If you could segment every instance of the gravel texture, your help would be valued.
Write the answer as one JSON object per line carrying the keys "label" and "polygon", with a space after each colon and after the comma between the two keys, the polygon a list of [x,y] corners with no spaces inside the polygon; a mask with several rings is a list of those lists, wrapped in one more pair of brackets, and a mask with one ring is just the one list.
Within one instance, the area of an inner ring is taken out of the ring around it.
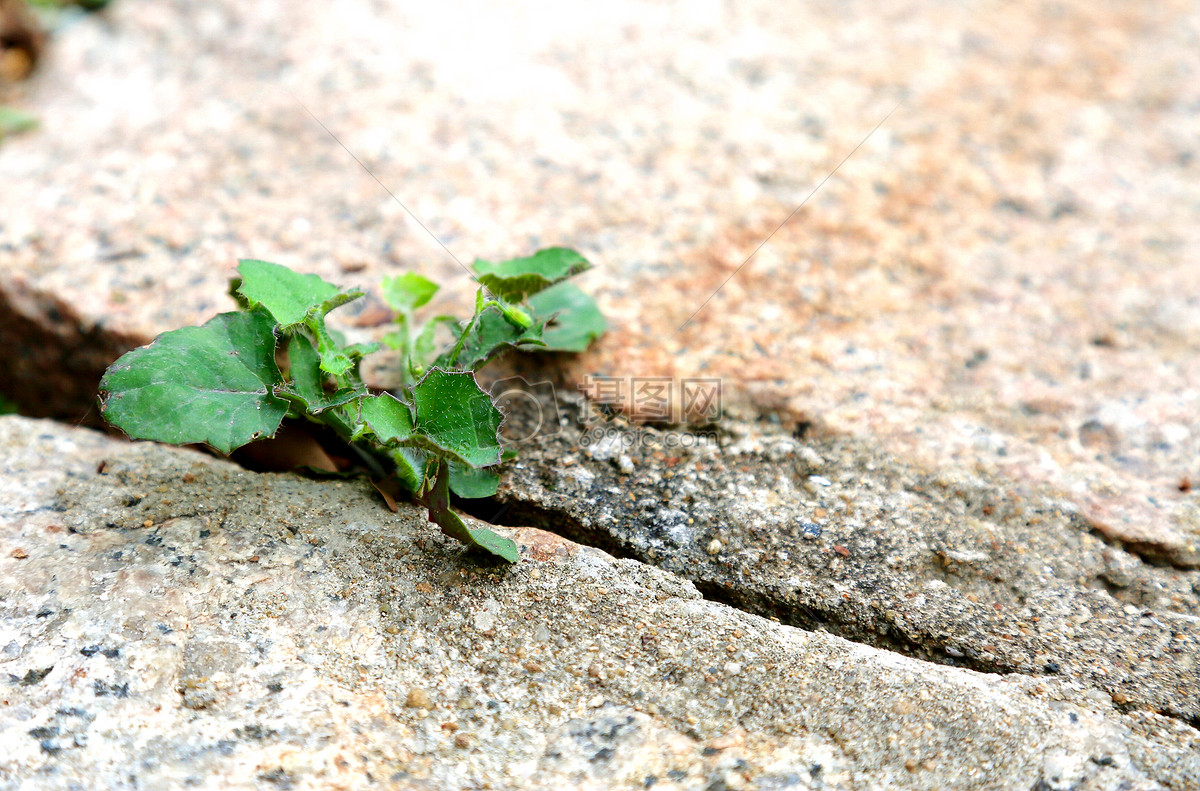
{"label": "gravel texture", "polygon": [[1104,696],[1063,678],[1002,677],[942,666],[772,622],[704,599],[678,576],[532,530],[513,530],[526,557],[513,568],[481,566],[424,524],[413,507],[390,515],[365,484],[308,481],[289,475],[257,475],[191,452],[113,440],[49,422],[0,417],[0,676],[4,690],[0,719],[0,783],[6,788],[349,788],[372,784],[395,788],[790,788],[1185,789],[1200,779],[1194,732],[1153,714],[1124,715]]}

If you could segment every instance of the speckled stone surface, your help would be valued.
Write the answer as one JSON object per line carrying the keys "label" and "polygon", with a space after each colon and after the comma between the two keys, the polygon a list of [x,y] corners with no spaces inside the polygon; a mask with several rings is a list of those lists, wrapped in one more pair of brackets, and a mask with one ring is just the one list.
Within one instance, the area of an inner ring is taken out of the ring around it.
{"label": "speckled stone surface", "polygon": [[[460,578],[454,552],[407,515],[403,532],[381,533],[371,501],[354,487],[253,476],[198,460],[210,498],[180,483],[193,457],[106,444],[90,435],[6,420],[7,440],[23,448],[3,482],[19,544],[1,552],[13,651],[3,780],[34,776],[41,784],[176,785],[194,773],[202,784],[359,785],[371,778],[416,786],[634,784],[795,786],[1018,787],[1195,787],[1196,660],[1197,570],[1200,564],[1200,34],[1193,3],[781,3],[437,4],[117,0],[103,15],[74,18],[56,33],[34,78],[2,99],[40,117],[40,130],[0,144],[0,387],[31,413],[85,419],[101,370],[124,349],[232,306],[224,292],[238,257],[266,258],[364,287],[410,267],[446,284],[433,310],[465,307],[473,292],[463,271],[305,112],[311,108],[463,262],[571,244],[599,265],[584,278],[613,325],[601,345],[548,371],[567,391],[586,373],[722,377],[732,420],[721,458],[581,448],[572,433],[527,449],[502,490],[514,515],[659,564],[725,602],[919,657],[1022,677],[982,676],[779,626],[698,600],[686,582],[527,532],[545,565],[523,565],[503,580]],[[889,120],[742,270],[735,269],[893,107]],[[350,332],[380,333],[387,316],[375,296],[342,311]],[[1090,713],[1069,725],[1112,747],[1074,748],[1059,697]],[[324,504],[298,517],[263,494],[264,485]],[[83,552],[77,576],[57,594],[57,554]],[[125,466],[95,477],[97,457],[129,453]],[[485,638],[470,629],[499,618],[518,625]],[[729,686],[773,662],[751,693]],[[556,665],[529,647],[554,639]],[[686,639],[645,634],[665,622]],[[538,678],[552,665],[582,672]]]}
{"label": "speckled stone surface", "polygon": [[[462,270],[305,114],[304,102],[462,259],[520,254],[543,244],[574,244],[601,266],[586,281],[613,320],[611,336],[571,372],[722,376],[729,402],[873,439],[886,451],[935,463],[955,461],[1067,493],[1098,530],[1121,542],[1152,546],[1171,564],[1200,565],[1200,510],[1192,483],[1200,480],[1200,156],[1200,40],[1194,3],[895,3],[611,3],[588,8],[546,2],[428,4],[121,0],[102,16],[80,19],[57,33],[39,73],[10,101],[42,118],[41,130],[0,146],[0,370],[32,410],[75,416],[86,404],[104,361],[121,348],[226,308],[225,282],[240,255],[276,260],[346,282],[374,285],[381,274],[416,267],[448,284],[444,304],[466,304],[471,292]],[[676,331],[796,205],[899,102],[897,112],[685,329]],[[370,326],[379,316],[369,305],[355,320]]]}
{"label": "speckled stone surface", "polygon": [[1143,709],[1198,723],[1200,711],[1200,572],[1172,568],[1107,540],[1081,516],[1079,508],[1057,494],[947,465],[932,469],[881,452],[873,444],[844,437],[798,439],[773,424],[726,421],[717,436],[630,426],[619,421],[580,423],[581,413],[564,398],[559,403],[567,419],[558,433],[521,444],[521,456],[509,465],[497,499],[481,516],[508,524],[542,526],[584,543],[653,564],[693,581],[706,596],[807,628],[822,628],[852,639],[938,662],[995,672],[1069,678],[1102,691],[1127,709]]}
{"label": "speckled stone surface", "polygon": [[923,662],[816,632],[805,632],[701,599],[693,586],[674,575],[532,530],[514,531],[525,558],[511,569],[480,567],[428,527],[410,506],[391,515],[364,484],[308,481],[289,475],[256,475],[192,452],[120,442],[50,422],[5,416],[0,427],[0,788],[415,788],[924,789],[1182,789],[1195,787],[1200,771],[1193,731],[1170,719],[1120,713],[1100,694],[1062,679],[988,675]]}

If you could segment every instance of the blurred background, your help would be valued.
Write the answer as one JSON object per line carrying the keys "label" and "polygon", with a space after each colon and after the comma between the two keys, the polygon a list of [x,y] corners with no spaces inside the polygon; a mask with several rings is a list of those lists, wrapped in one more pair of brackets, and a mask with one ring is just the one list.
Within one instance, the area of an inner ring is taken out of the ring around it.
{"label": "blurred background", "polygon": [[[784,2],[446,3],[114,0],[93,11],[1,2],[3,139],[0,143],[0,392],[23,413],[92,423],[96,381],[115,356],[163,331],[231,308],[225,288],[239,256],[264,259],[372,289],[383,275],[416,269],[443,284],[440,309],[470,305],[474,288],[455,260],[512,258],[552,244],[578,248],[598,266],[583,281],[609,317],[610,333],[585,356],[553,364],[560,388],[586,375],[720,377],[730,414],[816,431],[856,433],[926,465],[963,464],[1069,494],[1101,529],[1125,541],[1155,544],[1171,562],[1200,566],[1200,512],[1191,483],[1200,479],[1200,14],[1193,2]],[[384,331],[389,317],[374,296],[346,312],[345,327],[366,336]],[[310,117],[309,110],[449,248],[449,255]],[[866,141],[750,261],[746,258],[865,137]]]}

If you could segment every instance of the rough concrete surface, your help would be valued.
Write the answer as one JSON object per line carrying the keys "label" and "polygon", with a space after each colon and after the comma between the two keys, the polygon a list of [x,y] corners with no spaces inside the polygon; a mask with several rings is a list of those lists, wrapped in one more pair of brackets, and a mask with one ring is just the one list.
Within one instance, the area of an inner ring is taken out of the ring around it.
{"label": "rough concrete surface", "polygon": [[525,558],[514,567],[484,567],[432,531],[413,507],[391,515],[363,483],[309,481],[290,475],[257,475],[192,452],[126,443],[42,420],[0,418],[0,584],[3,612],[0,640],[0,779],[7,788],[347,788],[368,785],[401,788],[966,788],[1137,789],[1194,787],[1200,776],[1194,733],[1167,720],[1145,736],[1147,714],[1127,718],[1106,697],[1068,680],[989,675],[942,666],[768,621],[701,598],[691,584],[671,574],[532,530],[514,531]]}
{"label": "rough concrete surface", "polygon": [[[688,787],[1199,788],[1200,448],[1200,29],[1192,2],[773,3],[442,3],[117,0],[101,14],[63,16],[29,82],[0,86],[0,101],[38,116],[38,130],[0,142],[0,390],[26,413],[94,423],[95,386],[107,363],[158,333],[232,308],[225,289],[239,257],[263,258],[374,290],[381,276],[415,268],[445,284],[430,312],[461,311],[474,295],[458,260],[515,256],[549,244],[576,246],[599,266],[582,279],[610,318],[610,334],[578,359],[511,360],[512,371],[555,380],[566,412],[561,434],[525,444],[496,501],[469,507],[514,528],[530,558],[510,571],[477,568],[408,510],[389,518],[358,485],[253,475],[196,455],[121,444],[51,425],[4,418],[4,639],[4,782],[56,787],[201,785],[499,787],[627,784]],[[575,389],[584,375],[720,377],[728,415],[711,450],[670,448],[664,428],[610,424],[607,438],[585,444]],[[369,338],[390,320],[375,291],[340,312],[342,329]],[[449,256],[308,114],[311,109],[450,250]],[[784,228],[778,225],[886,115],[886,121]],[[621,561],[527,526],[534,525],[607,550]]]}
{"label": "rough concrete surface", "polygon": [[557,433],[523,445],[493,504],[477,510],[480,515],[510,524],[550,526],[576,540],[660,566],[695,582],[709,596],[789,623],[830,629],[851,638],[938,661],[990,671],[1070,677],[1105,691],[1121,704],[1200,722],[1200,572],[1160,565],[1098,535],[1068,500],[962,469],[928,469],[879,452],[872,444],[843,437],[798,439],[776,427],[727,421],[715,436],[634,426],[596,416],[583,425],[576,407]]}

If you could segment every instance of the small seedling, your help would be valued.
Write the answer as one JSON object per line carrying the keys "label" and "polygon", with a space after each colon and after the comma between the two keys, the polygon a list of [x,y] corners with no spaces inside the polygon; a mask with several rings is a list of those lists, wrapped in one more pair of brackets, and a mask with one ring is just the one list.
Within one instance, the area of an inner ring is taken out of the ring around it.
{"label": "small seedling", "polygon": [[[480,285],[472,317],[464,322],[441,314],[421,325],[415,315],[439,290],[435,283],[413,272],[383,280],[382,294],[396,313],[396,328],[383,342],[400,352],[402,381],[390,392],[372,392],[359,375],[362,358],[380,349],[380,344],[349,344],[325,324],[328,312],[364,295],[362,291],[341,289],[319,278],[264,261],[242,260],[229,290],[242,310],[220,314],[203,325],[165,332],[148,345],[126,353],[108,369],[100,384],[101,411],[106,420],[133,438],[176,444],[205,444],[225,454],[256,440],[273,436],[285,418],[302,418],[329,427],[375,465],[386,465],[446,535],[511,562],[519,560],[515,543],[487,529],[471,529],[449,508],[449,491],[468,498],[494,495],[500,477],[491,468],[512,455],[500,447],[499,430],[503,417],[490,395],[479,386],[474,371],[507,348],[581,352],[607,328],[595,301],[566,279],[591,267],[575,250],[550,247],[530,257],[495,263],[479,260],[472,266]],[[436,338],[439,328],[450,328],[452,341],[439,351]],[[280,369],[278,351],[286,351],[286,365]]]}

